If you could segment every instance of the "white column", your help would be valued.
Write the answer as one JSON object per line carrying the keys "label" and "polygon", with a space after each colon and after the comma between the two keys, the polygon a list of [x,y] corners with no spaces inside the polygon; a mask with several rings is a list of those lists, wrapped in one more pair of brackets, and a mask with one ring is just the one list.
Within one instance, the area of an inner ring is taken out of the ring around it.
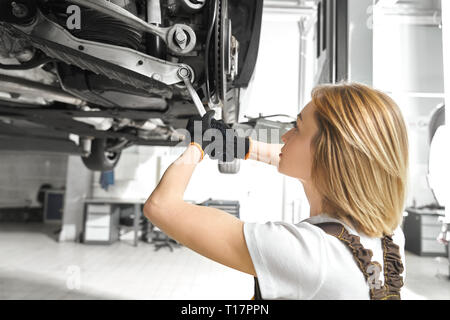
{"label": "white column", "polygon": [[[441,2],[442,10],[442,26],[443,46],[444,80],[445,99],[446,105],[446,125],[448,128],[448,117],[450,108],[450,2],[447,0]],[[446,171],[446,172],[441,173],[446,175],[447,186],[446,188],[447,192],[445,213],[447,221],[450,221],[450,211],[449,207],[450,199],[450,166]],[[446,141],[450,141],[450,130],[446,130],[448,136]],[[446,163],[450,163],[450,159],[447,159]],[[448,156],[448,153],[445,154]]]}
{"label": "white column", "polygon": [[64,211],[61,232],[59,236],[59,241],[77,241],[80,234],[83,228],[84,202],[84,199],[91,196],[91,189],[93,172],[87,169],[83,163],[80,156],[69,156],[68,161],[66,185],[66,190],[64,202]]}

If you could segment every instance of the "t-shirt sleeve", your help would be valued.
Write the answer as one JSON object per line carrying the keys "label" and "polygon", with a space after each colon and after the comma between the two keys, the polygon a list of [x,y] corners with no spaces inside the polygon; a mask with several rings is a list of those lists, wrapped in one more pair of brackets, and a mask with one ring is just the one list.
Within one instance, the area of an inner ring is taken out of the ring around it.
{"label": "t-shirt sleeve", "polygon": [[296,225],[283,222],[268,222],[264,223],[244,223],[244,234],[247,245],[257,276],[260,287],[262,299],[308,299],[314,296],[323,282],[324,274],[326,270],[324,242],[323,236],[317,228],[305,222]]}

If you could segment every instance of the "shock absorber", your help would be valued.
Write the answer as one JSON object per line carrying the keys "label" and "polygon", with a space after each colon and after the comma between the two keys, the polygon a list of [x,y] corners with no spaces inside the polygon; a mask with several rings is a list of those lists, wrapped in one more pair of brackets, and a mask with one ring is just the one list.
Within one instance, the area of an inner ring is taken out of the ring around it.
{"label": "shock absorber", "polygon": [[[160,0],[147,0],[147,22],[156,26],[161,26],[162,22],[162,16]],[[164,50],[165,46],[161,38],[153,34],[147,34],[148,45],[147,48],[149,54],[155,57],[163,59],[165,54]]]}

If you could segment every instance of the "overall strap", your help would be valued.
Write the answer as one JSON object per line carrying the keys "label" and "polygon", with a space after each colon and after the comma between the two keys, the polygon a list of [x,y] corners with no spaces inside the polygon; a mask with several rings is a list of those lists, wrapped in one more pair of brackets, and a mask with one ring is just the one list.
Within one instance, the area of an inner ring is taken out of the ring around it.
{"label": "overall strap", "polygon": [[365,249],[360,242],[360,237],[349,233],[341,223],[328,222],[326,223],[314,224],[328,234],[334,236],[340,240],[350,249],[357,264],[369,285],[370,289],[370,296],[371,300],[400,300],[400,290],[403,285],[403,279],[400,275],[404,269],[401,259],[399,248],[393,241],[391,236],[386,236],[382,238],[383,255],[384,263],[384,284],[382,287],[379,277],[382,268],[378,262],[372,262],[373,251],[369,249]]}
{"label": "overall strap", "polygon": [[264,300],[261,295],[261,293],[259,285],[258,278],[256,277],[254,277],[254,295],[251,300]]}

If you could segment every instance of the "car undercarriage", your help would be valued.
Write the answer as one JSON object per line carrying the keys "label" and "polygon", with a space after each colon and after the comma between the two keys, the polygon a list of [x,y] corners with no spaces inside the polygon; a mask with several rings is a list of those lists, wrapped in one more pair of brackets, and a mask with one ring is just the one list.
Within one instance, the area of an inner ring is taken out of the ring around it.
{"label": "car undercarriage", "polygon": [[235,125],[238,120],[240,90],[249,85],[255,66],[258,49],[262,15],[262,1],[254,0],[111,0],[72,0],[68,1],[54,0],[0,0],[0,144],[19,144],[20,137],[32,140],[21,148],[28,150],[39,149],[43,143],[49,150],[80,154],[88,169],[101,171],[110,170],[117,164],[122,150],[133,145],[162,146],[178,146],[185,137],[176,130],[186,127],[188,118],[203,112],[204,108],[215,109],[226,124]]}

